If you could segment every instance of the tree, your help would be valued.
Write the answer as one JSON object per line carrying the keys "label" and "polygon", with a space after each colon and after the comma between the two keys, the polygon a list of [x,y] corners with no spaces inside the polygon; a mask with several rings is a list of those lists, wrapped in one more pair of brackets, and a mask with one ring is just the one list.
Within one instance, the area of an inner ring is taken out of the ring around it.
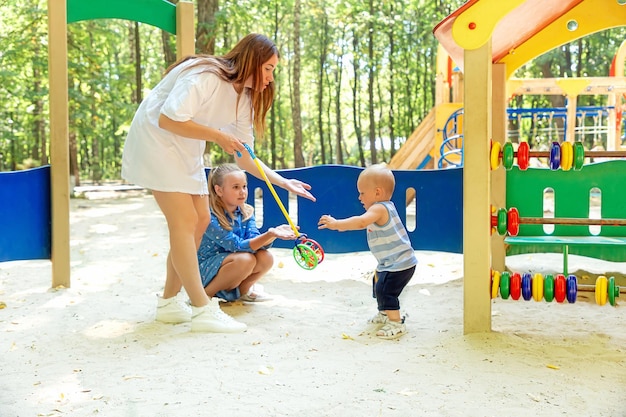
{"label": "tree", "polygon": [[302,129],[301,106],[300,83],[301,69],[300,65],[301,61],[300,45],[301,41],[300,36],[300,24],[301,0],[295,0],[294,7],[294,16],[293,49],[292,53],[293,59],[293,73],[292,82],[293,88],[291,97],[292,107],[292,116],[294,135],[293,143],[294,161],[295,167],[301,167],[305,166],[304,157],[302,151],[303,140]]}

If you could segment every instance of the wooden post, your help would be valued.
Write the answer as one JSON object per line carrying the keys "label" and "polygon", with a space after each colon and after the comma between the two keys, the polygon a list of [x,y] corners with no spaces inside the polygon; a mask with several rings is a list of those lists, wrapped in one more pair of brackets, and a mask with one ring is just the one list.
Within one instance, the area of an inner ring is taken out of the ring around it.
{"label": "wooden post", "polygon": [[[492,73],[492,125],[493,141],[503,144],[507,141],[507,102],[508,100],[506,88],[506,64],[493,64]],[[491,204],[497,208],[506,207],[506,171],[501,165],[498,169],[491,171]],[[497,233],[493,233],[491,238],[492,250],[492,269],[499,271],[505,271],[506,255],[504,241],[504,236],[501,236]]]}
{"label": "wooden post", "polygon": [[52,268],[52,287],[70,287],[70,249],[69,200],[70,196],[69,177],[68,100],[67,41],[67,9],[66,0],[48,0],[48,47],[50,118],[50,139],[52,236],[51,248]]}
{"label": "wooden post", "polygon": [[178,1],[176,8],[176,28],[177,58],[180,59],[183,57],[191,55],[195,53],[195,30],[194,7],[194,3],[187,1]]}
{"label": "wooden post", "polygon": [[491,37],[484,45],[474,49],[464,51],[465,73],[464,156],[463,198],[464,206],[463,226],[464,230],[463,246],[464,256],[464,334],[491,331],[490,264],[491,253],[490,194],[491,189],[489,155],[492,124],[492,70]]}

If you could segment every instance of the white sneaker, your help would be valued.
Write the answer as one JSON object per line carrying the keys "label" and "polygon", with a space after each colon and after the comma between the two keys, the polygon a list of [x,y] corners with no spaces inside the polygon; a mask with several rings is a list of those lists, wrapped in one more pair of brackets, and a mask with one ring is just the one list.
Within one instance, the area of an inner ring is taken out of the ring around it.
{"label": "white sneaker", "polygon": [[242,332],[246,330],[247,328],[246,324],[237,321],[222,311],[217,300],[211,299],[209,303],[206,306],[200,307],[191,306],[192,313],[191,320],[191,331],[196,332],[234,333]]}
{"label": "white sneaker", "polygon": [[173,297],[165,299],[157,295],[157,303],[156,316],[155,320],[159,322],[177,324],[191,321],[191,307],[177,297]]}

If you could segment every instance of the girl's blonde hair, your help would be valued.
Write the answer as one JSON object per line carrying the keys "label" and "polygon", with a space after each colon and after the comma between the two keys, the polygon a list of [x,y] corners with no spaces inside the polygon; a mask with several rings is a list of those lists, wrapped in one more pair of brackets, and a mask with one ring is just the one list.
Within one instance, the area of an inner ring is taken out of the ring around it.
{"label": "girl's blonde hair", "polygon": [[[208,180],[209,186],[209,203],[212,214],[216,216],[221,226],[226,230],[232,230],[232,225],[234,224],[234,220],[226,209],[222,199],[217,194],[215,190],[215,185],[223,187],[224,179],[226,176],[234,172],[245,172],[234,164],[224,164],[211,169]],[[254,208],[250,205],[246,203],[240,208],[242,212],[244,221],[250,219],[254,213]]]}
{"label": "girl's blonde hair", "polygon": [[251,97],[253,117],[253,125],[256,137],[262,140],[266,127],[266,116],[273,103],[275,92],[275,86],[273,81],[263,90],[263,70],[262,65],[274,55],[280,58],[278,49],[274,43],[264,35],[253,33],[241,39],[231,51],[222,56],[217,56],[201,54],[187,56],[173,64],[166,70],[165,74],[169,73],[172,69],[189,60],[196,60],[197,62],[190,65],[187,69],[199,66],[205,66],[207,71],[214,73],[225,81],[243,86],[248,78],[252,77],[253,88],[249,89],[243,88],[239,95],[248,89]]}

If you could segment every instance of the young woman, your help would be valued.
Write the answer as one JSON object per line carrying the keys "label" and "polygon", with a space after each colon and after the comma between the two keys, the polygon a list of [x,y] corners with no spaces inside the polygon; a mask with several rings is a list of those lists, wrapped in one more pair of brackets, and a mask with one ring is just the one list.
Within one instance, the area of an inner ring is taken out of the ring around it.
{"label": "young woman", "polygon": [[[201,283],[196,253],[202,236],[210,220],[207,183],[203,163],[205,142],[214,142],[229,154],[241,153],[242,158],[236,158],[238,165],[257,176],[258,170],[242,143],[253,144],[254,136],[262,137],[265,127],[265,119],[274,99],[274,72],[279,60],[278,50],[272,41],[260,34],[250,34],[239,41],[231,51],[222,56],[189,56],[169,67],[163,78],[140,105],[133,119],[124,147],[122,167],[122,176],[128,181],[150,189],[168,224],[170,245],[163,296],[158,298],[156,320],[171,323],[191,322],[191,331],[222,332],[237,332],[246,330],[245,325],[236,321],[222,312],[217,301],[208,297]],[[286,179],[262,164],[264,171],[272,183],[300,196],[314,200],[309,185],[293,179]],[[191,308],[176,296],[184,286],[191,303]]]}

